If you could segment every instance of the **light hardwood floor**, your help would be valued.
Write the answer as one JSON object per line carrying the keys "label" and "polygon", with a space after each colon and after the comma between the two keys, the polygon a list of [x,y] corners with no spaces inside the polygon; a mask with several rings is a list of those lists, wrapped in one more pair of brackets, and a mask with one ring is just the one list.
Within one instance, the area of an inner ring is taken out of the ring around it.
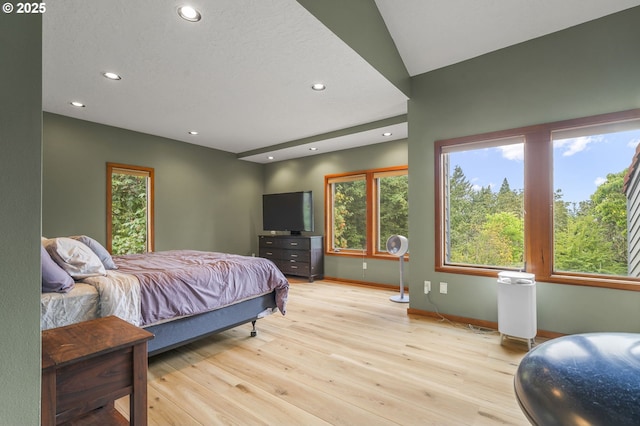
{"label": "light hardwood floor", "polygon": [[[394,425],[529,425],[519,408],[513,392],[513,376],[519,362],[526,352],[526,344],[509,340],[501,347],[498,332],[474,329],[466,325],[406,314],[408,305],[391,302],[388,297],[395,292],[320,281],[313,283],[291,283],[287,315],[275,314],[258,321],[258,337],[249,338],[250,326],[246,325],[154,357],[149,360],[148,387],[149,425]],[[118,409],[126,414],[129,407],[125,398],[117,402]]]}

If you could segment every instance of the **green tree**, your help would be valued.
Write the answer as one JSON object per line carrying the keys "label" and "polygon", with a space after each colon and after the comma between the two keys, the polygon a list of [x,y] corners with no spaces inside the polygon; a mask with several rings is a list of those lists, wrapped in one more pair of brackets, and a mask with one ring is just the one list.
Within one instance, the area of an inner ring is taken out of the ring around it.
{"label": "green tree", "polygon": [[472,240],[467,244],[456,247],[456,257],[464,259],[464,263],[479,265],[506,267],[520,267],[523,262],[523,246],[524,224],[522,219],[510,212],[498,212],[488,215],[478,232],[474,234]]}
{"label": "green tree", "polygon": [[467,249],[476,232],[476,223],[470,219],[474,212],[474,193],[473,186],[467,179],[460,166],[456,165],[449,181],[448,193],[447,214],[449,219],[448,224],[447,241],[449,248],[449,261],[457,263],[464,263],[469,256]]}
{"label": "green tree", "polygon": [[384,252],[386,241],[391,235],[399,234],[408,237],[408,175],[400,175],[385,177],[379,179],[379,192],[380,196],[379,205],[379,224],[380,228],[379,233],[378,249]]}
{"label": "green tree", "polygon": [[554,234],[555,260],[554,269],[560,271],[622,275],[627,275],[627,215],[626,198],[623,192],[623,183],[626,170],[616,173],[608,174],[605,182],[599,186],[589,199],[579,202],[571,212],[567,209],[563,212],[562,207],[568,204],[556,199],[554,220],[556,228]]}
{"label": "green tree", "polygon": [[366,181],[363,179],[351,181],[334,183],[333,188],[334,194],[333,198],[334,238],[333,244],[335,248],[364,250],[366,246]]}
{"label": "green tree", "polygon": [[611,248],[613,251],[613,261],[618,264],[624,264],[626,270],[627,258],[627,208],[626,197],[623,190],[624,182],[624,177],[627,173],[627,169],[620,172],[608,174],[605,182],[601,184],[590,198],[593,203],[593,213],[601,225],[606,240],[611,242]]}
{"label": "green tree", "polygon": [[127,174],[114,174],[112,176],[112,250],[113,254],[145,253],[147,245],[147,196],[146,177]]}
{"label": "green tree", "polygon": [[448,236],[449,248],[448,253],[450,262],[467,264],[508,267],[521,267],[523,263],[524,232],[523,209],[523,192],[511,190],[508,180],[504,179],[498,192],[494,193],[489,186],[476,189],[470,183],[459,166],[455,166],[449,181],[449,231]]}
{"label": "green tree", "polygon": [[[524,237],[523,190],[512,190],[507,179],[503,179],[500,189],[495,193],[488,187],[477,189],[472,186],[460,167],[456,166],[449,180],[448,205],[449,230],[447,239],[449,262],[466,264],[505,267],[521,267],[524,263]],[[565,202],[560,188],[554,194],[554,269],[560,271],[623,275],[627,275],[627,212],[626,197],[623,192],[624,178],[627,170],[609,174],[606,179],[588,199],[575,203]]]}
{"label": "green tree", "polygon": [[514,214],[518,218],[523,218],[523,195],[521,191],[511,190],[508,180],[504,178],[500,189],[497,194],[495,212],[506,212]]}
{"label": "green tree", "polygon": [[612,244],[604,236],[603,229],[596,218],[590,213],[583,212],[570,220],[566,232],[557,234],[555,248],[556,260],[554,270],[565,271],[608,274],[615,273],[616,268],[613,258]]}

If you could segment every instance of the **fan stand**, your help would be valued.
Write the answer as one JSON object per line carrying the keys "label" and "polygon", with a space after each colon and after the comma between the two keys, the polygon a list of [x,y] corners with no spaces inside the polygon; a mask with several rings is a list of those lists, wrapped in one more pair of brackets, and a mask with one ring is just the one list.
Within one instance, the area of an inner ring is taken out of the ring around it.
{"label": "fan stand", "polygon": [[389,300],[400,303],[409,303],[409,296],[404,294],[404,257],[403,255],[399,257],[400,263],[400,295],[391,296]]}

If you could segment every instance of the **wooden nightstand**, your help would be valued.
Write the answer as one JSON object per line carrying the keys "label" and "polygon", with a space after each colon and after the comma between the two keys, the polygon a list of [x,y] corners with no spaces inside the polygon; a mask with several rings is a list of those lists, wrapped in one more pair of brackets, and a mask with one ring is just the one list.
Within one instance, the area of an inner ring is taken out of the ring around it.
{"label": "wooden nightstand", "polygon": [[42,425],[78,424],[127,424],[126,419],[114,408],[114,401],[130,394],[130,425],[147,425],[147,341],[153,338],[153,334],[132,325],[114,316],[110,316],[48,330],[42,331]]}

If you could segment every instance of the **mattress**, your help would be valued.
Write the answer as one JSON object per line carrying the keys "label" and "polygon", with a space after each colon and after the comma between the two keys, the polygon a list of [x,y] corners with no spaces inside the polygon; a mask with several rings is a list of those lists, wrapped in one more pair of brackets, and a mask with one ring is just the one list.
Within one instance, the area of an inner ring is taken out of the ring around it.
{"label": "mattress", "polygon": [[92,319],[98,318],[99,314],[99,297],[98,292],[94,286],[82,283],[76,283],[71,291],[67,293],[41,293],[41,329],[43,330],[67,325]]}

